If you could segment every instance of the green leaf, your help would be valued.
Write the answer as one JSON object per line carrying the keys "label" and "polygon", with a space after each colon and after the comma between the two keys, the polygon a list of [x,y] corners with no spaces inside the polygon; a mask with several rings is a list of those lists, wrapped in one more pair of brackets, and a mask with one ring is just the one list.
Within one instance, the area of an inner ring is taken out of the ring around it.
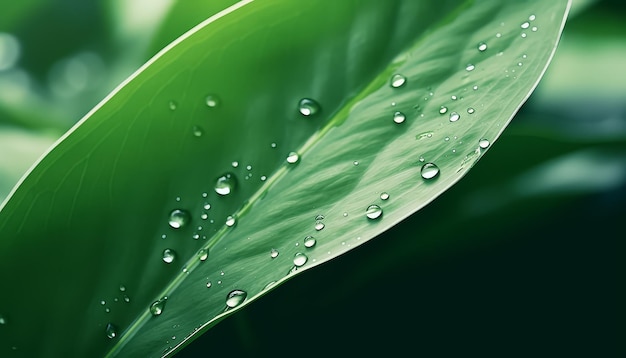
{"label": "green leaf", "polygon": [[[154,356],[174,352],[199,334],[288,279],[364,243],[423,207],[460,179],[494,141],[536,85],[553,55],[569,2],[441,1],[384,1],[299,2],[277,1],[243,1],[213,16],[163,50],[94,109],[31,170],[0,211],[0,276],[6,288],[0,298],[0,314],[3,320],[0,353],[27,356]],[[230,194],[215,189],[218,179],[228,175],[235,183]],[[433,178],[423,172],[434,162],[440,171]],[[298,106],[302,99],[313,99],[307,105],[311,115]],[[315,246],[305,243],[307,236],[315,237]],[[42,337],[33,345],[32,337]]]}

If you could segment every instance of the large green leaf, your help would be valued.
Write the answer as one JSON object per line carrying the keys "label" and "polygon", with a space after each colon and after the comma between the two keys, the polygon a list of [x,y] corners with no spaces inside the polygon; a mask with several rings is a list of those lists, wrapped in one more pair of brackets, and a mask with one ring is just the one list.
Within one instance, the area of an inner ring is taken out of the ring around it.
{"label": "large green leaf", "polygon": [[[1,330],[0,353],[18,356],[92,356],[97,355],[152,356],[167,353],[296,274],[331,259],[368,240],[415,212],[460,179],[496,138],[534,88],[552,56],[562,28],[568,1],[441,1],[378,1],[304,2],[276,1],[243,1],[215,15],[166,48],[95,108],[35,166],[3,205],[0,215],[0,273],[5,289],[0,297]],[[229,195],[216,193],[216,181],[227,173],[236,183]],[[298,106],[302,98],[313,98],[319,110],[304,116]],[[430,179],[421,169],[435,162],[440,173]],[[183,210],[179,229],[167,217],[176,210]],[[370,220],[365,211],[374,204],[383,214]],[[175,251],[173,262],[164,262],[164,253]],[[226,299],[233,293],[240,293],[243,302]],[[315,237],[315,245],[304,244],[307,236]]]}

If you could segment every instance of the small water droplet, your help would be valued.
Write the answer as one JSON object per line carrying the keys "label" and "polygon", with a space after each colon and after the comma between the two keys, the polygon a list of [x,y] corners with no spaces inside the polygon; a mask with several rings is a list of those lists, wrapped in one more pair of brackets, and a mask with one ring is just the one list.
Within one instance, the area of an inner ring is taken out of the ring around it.
{"label": "small water droplet", "polygon": [[425,160],[426,159],[422,156],[420,156],[419,159],[420,162],[424,162]]}
{"label": "small water droplet", "polygon": [[537,32],[538,28],[539,27],[533,26],[531,29],[532,32]]}
{"label": "small water droplet", "polygon": [[460,115],[456,112],[451,112],[449,118],[450,122],[455,122],[459,120],[460,119]]}
{"label": "small water droplet", "polygon": [[404,114],[404,113],[397,111],[399,112],[395,112],[393,116],[393,121],[398,124],[402,123],[405,121],[406,117]]}
{"label": "small water droplet", "polygon": [[156,301],[151,304],[149,309],[151,314],[154,316],[158,316],[162,314],[164,310],[165,305],[168,298],[166,296]]}
{"label": "small water droplet", "polygon": [[174,250],[168,248],[163,251],[162,259],[165,263],[169,264],[173,262],[175,260],[176,254]]}
{"label": "small water droplet", "polygon": [[293,263],[296,267],[300,267],[304,265],[308,260],[308,257],[303,253],[296,253],[294,256]]}
{"label": "small water droplet", "polygon": [[522,62],[518,62],[517,66],[518,65],[520,67],[524,66],[523,65],[523,63]]}
{"label": "small water droplet", "polygon": [[482,149],[487,149],[490,145],[490,144],[489,140],[483,138],[479,140],[479,147]]}
{"label": "small water droplet", "polygon": [[478,44],[478,49],[480,52],[484,52],[487,48],[487,44],[483,42],[482,42]]}
{"label": "small water droplet", "polygon": [[388,200],[390,196],[387,192],[382,192],[380,195],[380,199],[383,200]]}
{"label": "small water droplet", "polygon": [[359,164],[359,162],[357,161],[353,161],[353,165],[356,166],[360,165]]}
{"label": "small water droplet", "polygon": [[444,106],[441,106],[439,110],[440,115],[441,114],[445,114],[448,110],[448,108]]}
{"label": "small water droplet", "polygon": [[317,216],[316,214],[315,220],[324,220],[325,218],[326,217],[322,214],[318,214]]}
{"label": "small water droplet", "polygon": [[296,152],[290,152],[287,157],[286,161],[290,164],[294,164],[298,163],[300,158],[298,153]]}
{"label": "small water droplet", "polygon": [[195,137],[201,137],[203,134],[204,133],[202,128],[196,125],[195,124],[192,128],[192,132]]}
{"label": "small water droplet", "polygon": [[499,38],[503,35],[500,33],[496,33],[496,37]]}
{"label": "small water droplet", "polygon": [[201,214],[201,219],[203,220],[207,220],[208,218],[208,214],[205,212]]}
{"label": "small water droplet", "polygon": [[478,90],[479,86],[476,85],[471,88],[475,91]]}
{"label": "small water droplet", "polygon": [[343,215],[343,217],[348,217],[348,213],[346,212],[344,212]]}
{"label": "small water droplet", "polygon": [[209,288],[212,286],[212,282],[210,281],[209,280],[206,284],[206,287]]}
{"label": "small water droplet", "polygon": [[123,298],[124,302],[129,303],[130,301],[130,297],[128,295],[124,295]]}
{"label": "small water droplet", "polygon": [[422,166],[421,170],[421,174],[422,178],[428,180],[436,178],[439,175],[440,171],[438,167],[433,163],[427,163]]}
{"label": "small water droplet", "polygon": [[171,111],[175,111],[177,108],[177,103],[174,101],[170,101],[168,104],[168,106]]}
{"label": "small water droplet", "polygon": [[523,29],[525,29],[529,28],[530,24],[529,22],[526,22],[522,23],[520,27]]}
{"label": "small water droplet", "polygon": [[475,65],[471,64],[468,64],[465,69],[469,72],[469,71],[473,71],[475,69]]}
{"label": "small water droplet", "polygon": [[452,95],[451,98],[451,100],[456,100],[459,98],[455,95]]}
{"label": "small water droplet", "polygon": [[178,229],[183,227],[187,225],[191,220],[191,216],[188,211],[181,209],[175,209],[170,213],[168,222],[171,228]]}
{"label": "small water droplet", "polygon": [[271,258],[275,258],[279,256],[279,251],[275,249],[271,249],[270,252],[270,256]]}
{"label": "small water droplet", "polygon": [[233,308],[238,306],[242,303],[243,303],[247,296],[247,292],[246,292],[242,290],[234,290],[229,293],[228,294],[226,300],[226,304],[229,308]]}
{"label": "small water droplet", "polygon": [[470,106],[467,110],[468,115],[469,114],[471,114],[475,113],[475,109],[471,107]]}
{"label": "small water droplet", "polygon": [[4,325],[7,324],[7,320],[4,316],[0,315],[0,325]]}
{"label": "small water droplet", "polygon": [[312,116],[318,113],[321,109],[319,103],[312,99],[308,98],[304,98],[299,101],[298,108],[299,112],[304,116]]}
{"label": "small water droplet", "polygon": [[120,285],[119,288],[120,292],[124,292],[126,291],[126,287],[124,285]]}
{"label": "small water droplet", "polygon": [[381,207],[377,205],[371,205],[367,207],[366,211],[366,215],[368,219],[373,220],[379,219],[382,215],[383,211]]}
{"label": "small water droplet", "polygon": [[200,249],[198,252],[198,257],[200,261],[206,261],[209,255],[209,253],[207,249]]}
{"label": "small water droplet", "polygon": [[304,245],[306,248],[310,248],[316,245],[316,239],[312,236],[309,235],[304,238]]}
{"label": "small water droplet", "polygon": [[396,88],[402,87],[406,83],[407,79],[402,75],[398,74],[394,74],[391,78],[391,83],[390,81],[391,87]]}
{"label": "small water droplet", "polygon": [[100,303],[102,306],[106,305],[106,301],[102,300],[101,299]]}
{"label": "small water droplet", "polygon": [[225,223],[227,225],[225,226],[232,227],[236,224],[236,220],[235,216],[231,215],[227,216]]}
{"label": "small water droplet", "polygon": [[318,231],[322,231],[320,230],[324,229],[325,225],[323,222],[319,221],[317,221],[314,226],[315,230]]}
{"label": "small water droplet", "polygon": [[106,336],[110,339],[112,339],[116,337],[117,335],[117,327],[111,323],[108,323],[105,329]]}
{"label": "small water droplet", "polygon": [[527,34],[525,33],[521,33],[521,37],[524,38],[528,37],[527,36]]}
{"label": "small water droplet", "polygon": [[220,102],[219,98],[215,95],[209,95],[205,98],[205,102],[208,108],[216,108],[218,105],[219,107]]}
{"label": "small water droplet", "polygon": [[234,174],[230,173],[226,173],[218,178],[215,185],[214,189],[216,193],[223,196],[231,194],[235,190],[236,186],[236,178]]}
{"label": "small water droplet", "polygon": [[444,139],[444,141],[449,141],[450,139],[447,135]]}

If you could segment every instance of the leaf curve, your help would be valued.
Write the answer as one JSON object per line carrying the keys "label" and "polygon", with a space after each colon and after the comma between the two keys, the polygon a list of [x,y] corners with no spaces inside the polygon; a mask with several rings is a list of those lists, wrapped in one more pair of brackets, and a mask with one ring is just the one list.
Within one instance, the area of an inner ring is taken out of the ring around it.
{"label": "leaf curve", "polygon": [[[11,291],[0,298],[0,310],[10,329],[0,349],[15,355],[96,355],[100,352],[125,356],[169,354],[193,337],[287,279],[363,243],[428,203],[463,176],[496,138],[538,82],[552,56],[569,2],[440,1],[431,3],[408,1],[351,1],[316,3],[242,1],[200,25],[164,50],[99,105],[30,172],[0,211],[0,273],[9,288],[37,281],[23,292]],[[215,192],[216,180],[229,172],[237,186],[226,197]],[[306,117],[297,110],[301,98],[313,98],[321,108]],[[441,173],[430,180],[422,179],[421,170],[427,162],[436,163]],[[174,209],[183,210],[182,223],[168,225],[168,217]],[[382,208],[382,215],[370,220],[365,213],[371,204]],[[42,337],[41,345],[29,346],[26,332]],[[45,324],[32,328],[32,318],[46,317]],[[292,151],[299,155],[293,164],[284,160]],[[306,236],[315,236],[315,245],[305,244]],[[49,292],[43,305],[37,292]],[[161,306],[151,312],[150,305],[160,299]],[[237,224],[223,225],[232,214]],[[45,267],[47,280],[37,280]],[[19,265],[27,257],[33,264]]]}

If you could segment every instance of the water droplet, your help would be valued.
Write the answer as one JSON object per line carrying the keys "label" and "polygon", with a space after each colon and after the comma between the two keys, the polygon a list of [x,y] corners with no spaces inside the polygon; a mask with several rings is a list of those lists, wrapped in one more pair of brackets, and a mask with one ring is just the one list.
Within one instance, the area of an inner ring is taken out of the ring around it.
{"label": "water droplet", "polygon": [[236,220],[235,216],[231,215],[227,216],[225,223],[227,225],[225,226],[232,227],[236,224]]}
{"label": "water droplet", "polygon": [[149,309],[151,314],[154,316],[158,316],[162,314],[164,310],[165,305],[168,298],[167,296],[164,297],[156,301],[151,304]]}
{"label": "water droplet", "polygon": [[126,291],[126,287],[124,285],[120,285],[119,288],[120,292],[124,292]]}
{"label": "water droplet", "polygon": [[196,125],[195,124],[192,128],[192,132],[195,137],[201,137],[203,134],[204,133],[202,128]]}
{"label": "water droplet", "polygon": [[212,286],[212,282],[210,281],[209,280],[206,284],[206,287],[209,288]]}
{"label": "water droplet", "polygon": [[388,200],[390,196],[387,192],[382,192],[380,195],[380,199],[383,200]]}
{"label": "water droplet", "polygon": [[203,220],[207,220],[208,218],[208,214],[205,212],[201,214],[201,219]]}
{"label": "water droplet", "polygon": [[278,257],[279,253],[279,251],[275,249],[271,249],[270,252],[270,256],[271,258],[275,258]]}
{"label": "water droplet", "polygon": [[299,162],[299,154],[295,152],[290,152],[287,157],[286,161],[290,164],[295,164]]}
{"label": "water droplet", "polygon": [[405,121],[406,117],[403,113],[398,111],[399,112],[395,112],[393,116],[393,121],[398,124],[402,123]]}
{"label": "water droplet", "polygon": [[168,104],[169,108],[171,111],[175,111],[177,108],[177,103],[174,101],[170,101]]}
{"label": "water droplet", "polygon": [[451,98],[451,100],[456,100],[459,98],[455,95],[452,95]]}
{"label": "water droplet", "polygon": [[110,339],[112,339],[116,337],[117,335],[117,327],[111,323],[108,323],[105,329],[106,336]]}
{"label": "water droplet", "polygon": [[522,38],[526,38],[527,36],[527,34],[526,33],[522,33],[521,36]]}
{"label": "water droplet", "polygon": [[479,86],[476,85],[471,88],[475,91],[478,90]]}
{"label": "water droplet", "polygon": [[205,102],[208,108],[216,108],[220,103],[220,102],[219,98],[215,95],[209,95],[205,98]]}
{"label": "water droplet", "polygon": [[294,256],[293,263],[296,267],[300,267],[304,265],[308,260],[308,257],[303,253],[296,253]]}
{"label": "water droplet", "polygon": [[482,149],[487,149],[490,145],[490,144],[489,140],[483,138],[479,140],[479,147]]}
{"label": "water droplet", "polygon": [[529,22],[526,22],[522,23],[520,27],[523,29],[525,29],[529,28],[530,24]]}
{"label": "water droplet", "polygon": [[319,215],[316,215],[315,220],[324,220],[325,218],[325,216],[321,214],[317,214]]}
{"label": "water droplet", "polygon": [[173,262],[175,260],[176,254],[174,250],[167,248],[169,249],[165,249],[163,252],[162,258],[165,263],[169,264]]}
{"label": "water droplet", "polygon": [[233,308],[238,306],[242,303],[243,303],[247,296],[247,292],[246,292],[242,290],[232,290],[227,296],[226,300],[226,304],[229,308]]}
{"label": "water droplet", "polygon": [[484,52],[487,48],[487,44],[483,42],[482,42],[478,44],[478,49],[480,52]]}
{"label": "water droplet", "polygon": [[470,106],[467,110],[468,115],[469,114],[473,114],[475,111],[475,109],[471,107]]}
{"label": "water droplet", "polygon": [[299,101],[298,108],[299,112],[304,116],[312,116],[317,114],[321,109],[319,103],[312,99],[308,98],[304,98]]}
{"label": "water droplet", "polygon": [[359,164],[359,162],[357,161],[353,161],[353,165],[356,166],[360,165]]}
{"label": "water droplet", "polygon": [[316,239],[312,236],[309,235],[304,238],[304,245],[306,248],[310,248],[316,245]]}
{"label": "water droplet", "polygon": [[449,141],[450,139],[447,135],[444,139],[444,141]]}
{"label": "water droplet", "polygon": [[475,69],[475,65],[471,64],[468,64],[465,69],[469,72],[469,71],[473,71]]}
{"label": "water droplet", "polygon": [[366,211],[366,215],[368,219],[373,220],[379,219],[382,215],[383,211],[381,207],[377,205],[371,205],[367,207]]}
{"label": "water droplet", "polygon": [[200,261],[204,261],[208,259],[209,253],[207,249],[202,249],[198,251],[198,257]]}
{"label": "water droplet", "polygon": [[396,88],[402,87],[406,82],[407,81],[406,77],[403,76],[399,74],[394,74],[391,78],[391,87]]}
{"label": "water droplet", "polygon": [[123,298],[124,302],[129,303],[130,301],[130,297],[128,295],[124,295]]}
{"label": "water droplet", "polygon": [[500,33],[496,33],[496,37],[499,38],[503,35]]}
{"label": "water droplet", "polygon": [[323,222],[319,221],[317,221],[314,226],[315,230],[318,231],[322,231],[320,230],[324,229],[325,225]]}
{"label": "water droplet", "polygon": [[444,106],[441,106],[439,110],[440,115],[441,114],[445,114],[448,110],[448,108]]}
{"label": "water droplet", "polygon": [[4,325],[7,324],[7,320],[4,316],[0,315],[0,325]]}
{"label": "water droplet", "polygon": [[539,27],[533,26],[531,29],[532,32],[537,32],[538,28]]}
{"label": "water droplet", "polygon": [[168,222],[171,228],[178,229],[183,227],[187,225],[191,220],[191,216],[188,211],[180,209],[175,209],[170,213]]}
{"label": "water droplet", "polygon": [[450,122],[455,122],[459,120],[460,119],[460,115],[456,112],[451,112],[449,118]]}
{"label": "water droplet", "polygon": [[523,64],[522,62],[518,62],[518,64],[516,64],[520,67],[524,65]]}
{"label": "water droplet", "polygon": [[226,173],[218,178],[215,185],[214,190],[215,188],[216,193],[223,196],[231,194],[235,190],[236,184],[236,178],[234,174],[230,173]]}
{"label": "water droplet", "polygon": [[438,167],[433,163],[427,163],[422,166],[421,170],[421,174],[422,178],[429,180],[434,178],[438,176],[440,171]]}

